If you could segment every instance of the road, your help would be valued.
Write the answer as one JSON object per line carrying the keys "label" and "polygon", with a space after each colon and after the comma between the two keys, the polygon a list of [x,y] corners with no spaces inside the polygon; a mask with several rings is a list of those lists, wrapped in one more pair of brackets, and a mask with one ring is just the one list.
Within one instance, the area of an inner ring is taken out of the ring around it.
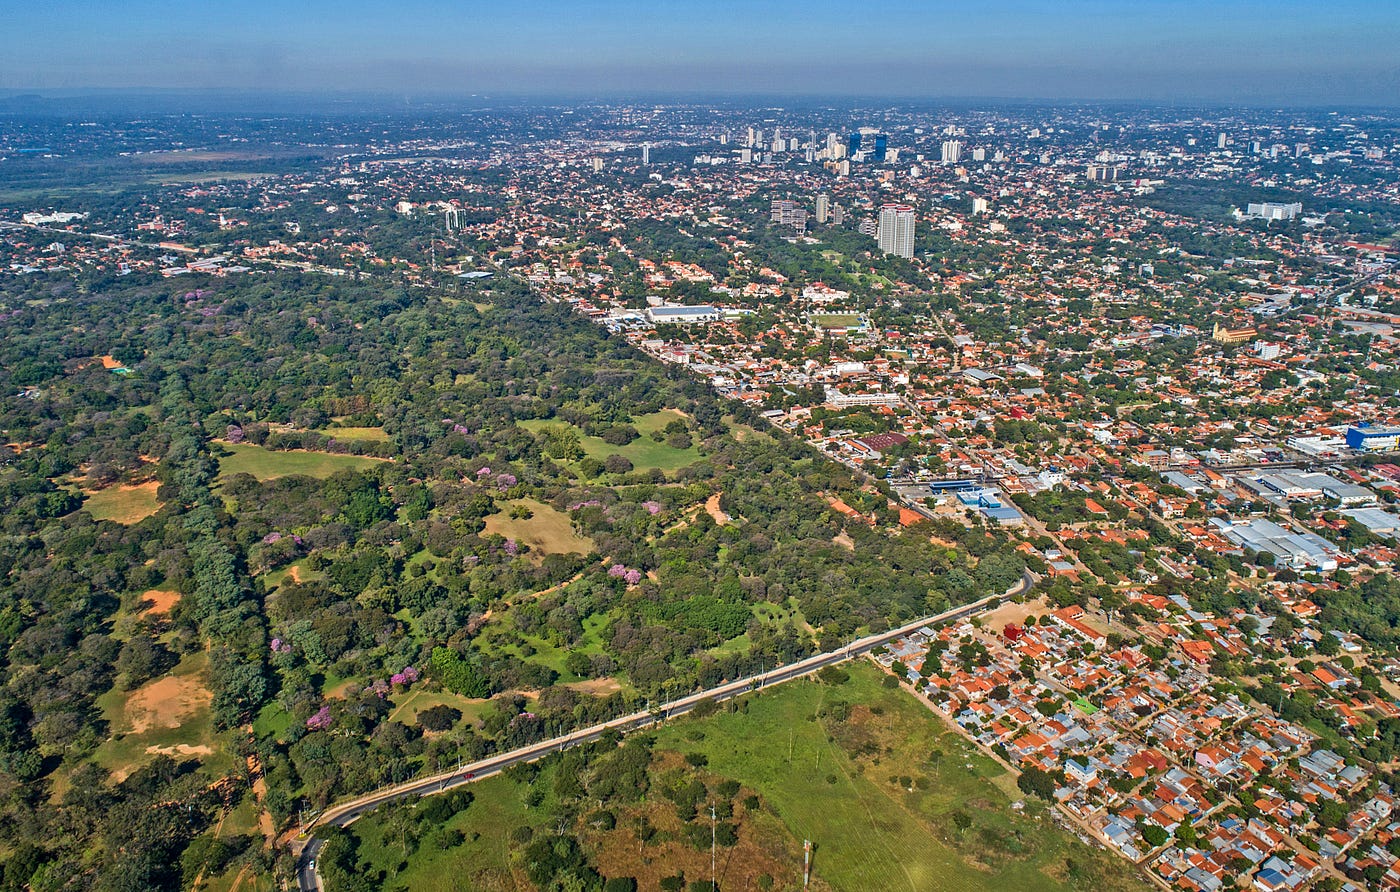
{"label": "road", "polygon": [[[820,654],[756,675],[743,678],[674,700],[648,711],[637,712],[529,746],[487,758],[451,771],[385,788],[328,808],[314,819],[312,826],[344,827],[383,804],[408,797],[432,795],[494,775],[517,763],[534,761],[556,751],[599,739],[607,730],[632,731],[684,714],[706,699],[722,702],[749,692],[813,674],[823,668],[858,657],[931,624],[961,620],[1004,598],[1029,593],[1038,580],[1027,570],[1020,581],[1006,593],[991,596],[856,641],[836,651]],[[297,873],[301,892],[321,892],[322,888],[315,863],[325,841],[313,834],[306,840],[298,856]]]}

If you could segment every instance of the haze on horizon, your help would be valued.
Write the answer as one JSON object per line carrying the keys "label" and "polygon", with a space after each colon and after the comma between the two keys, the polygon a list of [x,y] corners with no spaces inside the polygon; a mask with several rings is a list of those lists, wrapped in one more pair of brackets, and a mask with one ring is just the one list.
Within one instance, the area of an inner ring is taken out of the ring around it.
{"label": "haze on horizon", "polygon": [[1400,92],[1400,4],[1386,0],[1333,0],[1323,3],[1288,0],[1137,0],[1010,0],[996,5],[905,0],[876,4],[766,0],[673,3],[666,0],[524,0],[516,3],[342,2],[190,4],[137,0],[116,4],[82,0],[56,0],[40,4],[14,4],[0,19],[0,90],[175,89],[550,94],[766,93],[905,97],[1006,97],[1300,105],[1335,104],[1396,106]]}

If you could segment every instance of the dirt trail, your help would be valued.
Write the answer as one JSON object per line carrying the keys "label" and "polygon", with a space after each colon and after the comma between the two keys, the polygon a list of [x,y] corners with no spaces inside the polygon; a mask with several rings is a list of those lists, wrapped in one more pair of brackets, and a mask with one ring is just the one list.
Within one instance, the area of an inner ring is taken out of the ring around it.
{"label": "dirt trail", "polygon": [[705,503],[705,510],[709,514],[716,524],[722,526],[728,524],[731,520],[730,516],[721,509],[720,504],[722,492],[715,492]]}

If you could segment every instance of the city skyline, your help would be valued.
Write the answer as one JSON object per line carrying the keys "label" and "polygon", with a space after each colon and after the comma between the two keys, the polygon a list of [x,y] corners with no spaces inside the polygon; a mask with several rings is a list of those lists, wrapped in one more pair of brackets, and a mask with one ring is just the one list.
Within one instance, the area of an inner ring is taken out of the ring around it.
{"label": "city skyline", "polygon": [[111,7],[79,0],[11,10],[0,40],[0,90],[173,89],[280,91],[372,91],[458,95],[475,93],[593,95],[685,93],[1120,100],[1295,105],[1328,103],[1394,105],[1400,80],[1392,49],[1400,37],[1400,17],[1383,3],[1209,3],[1015,2],[990,10],[898,2],[873,15],[826,3],[775,2],[674,7],[621,0],[574,5],[547,0],[517,7],[463,8],[417,0],[389,11],[358,2],[333,7],[319,2],[287,10],[261,1],[192,12],[149,1]]}

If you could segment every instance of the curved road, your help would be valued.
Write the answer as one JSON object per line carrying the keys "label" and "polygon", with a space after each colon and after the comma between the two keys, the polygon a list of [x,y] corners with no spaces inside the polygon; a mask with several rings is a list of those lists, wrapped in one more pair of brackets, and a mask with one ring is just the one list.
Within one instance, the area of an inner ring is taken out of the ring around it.
{"label": "curved road", "polygon": [[[638,712],[502,754],[498,754],[454,770],[384,788],[331,807],[318,815],[311,825],[343,827],[382,804],[404,798],[435,794],[497,774],[514,764],[537,760],[550,753],[595,740],[612,728],[627,733],[688,712],[705,699],[722,702],[751,691],[798,678],[867,653],[930,624],[961,620],[979,611],[992,602],[1028,593],[1038,580],[1028,569],[1016,586],[1004,594],[994,595],[858,640],[837,651],[815,655],[798,662],[724,684],[671,701],[649,711]],[[299,889],[303,892],[321,892],[322,888],[315,864],[324,841],[314,835],[305,840],[298,855],[297,869]]]}

